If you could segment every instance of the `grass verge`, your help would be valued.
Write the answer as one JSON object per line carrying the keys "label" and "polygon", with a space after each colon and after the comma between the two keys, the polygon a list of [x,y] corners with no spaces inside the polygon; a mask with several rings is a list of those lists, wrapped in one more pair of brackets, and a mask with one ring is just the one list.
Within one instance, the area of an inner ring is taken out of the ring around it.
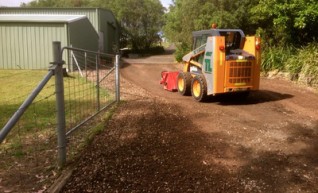
{"label": "grass verge", "polygon": [[289,73],[290,80],[298,81],[306,84],[309,86],[318,87],[318,43],[314,42],[300,48],[291,47],[293,46],[277,47],[265,48],[262,54],[262,71],[266,73],[273,70],[276,70]]}
{"label": "grass verge", "polygon": [[[2,180],[0,188],[1,193],[6,187],[15,192],[35,192],[38,190],[45,190],[50,182],[58,176],[57,163],[57,159],[56,116],[55,81],[53,76],[52,78],[36,98],[16,125],[11,131],[4,142],[0,146],[0,172]],[[47,71],[25,70],[0,70],[0,92],[1,96],[0,101],[0,130],[47,73]],[[96,113],[96,88],[95,84],[91,79],[87,80],[75,74],[71,74],[71,77],[64,78],[65,91],[67,128],[70,128],[88,116]],[[82,150],[79,147],[89,144],[93,137],[103,130],[103,125],[111,116],[114,110],[111,110],[105,114],[98,116],[81,129],[81,135],[74,135],[68,144],[68,152],[75,154],[79,154],[74,152]],[[108,92],[107,88],[100,91],[102,105],[107,104],[110,100],[114,100],[114,95]],[[66,160],[70,161],[72,158],[70,155]]]}

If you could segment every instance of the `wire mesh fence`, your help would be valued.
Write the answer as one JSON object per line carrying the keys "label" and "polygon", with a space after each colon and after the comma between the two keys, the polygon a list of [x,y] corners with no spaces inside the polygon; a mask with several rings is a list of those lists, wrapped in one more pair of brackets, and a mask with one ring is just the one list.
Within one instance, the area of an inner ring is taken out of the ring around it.
{"label": "wire mesh fence", "polygon": [[[11,146],[16,146],[10,142],[13,141],[18,141],[18,143],[29,143],[34,138],[38,137],[38,131],[44,131],[48,133],[54,132],[56,122],[54,116],[56,112],[55,107],[55,101],[54,80],[50,80],[46,85],[41,92],[35,99],[29,108],[24,114],[1,146],[1,150],[5,149],[7,153],[11,148]],[[1,86],[0,93],[1,97],[0,104],[1,108],[0,112],[1,116],[0,123],[3,127],[9,119],[19,107],[41,80],[48,71],[12,70],[0,70],[0,76]]]}
{"label": "wire mesh fence", "polygon": [[[63,53],[69,56],[68,60],[66,63],[66,71],[64,79],[65,97],[66,127],[66,131],[68,138],[68,156],[73,156],[78,152],[77,148],[81,147],[88,139],[82,136],[89,136],[95,130],[92,130],[91,125],[85,125],[86,122],[92,118],[102,110],[112,104],[116,101],[115,74],[115,59],[114,55],[104,54],[84,51],[79,49],[70,48],[66,48]],[[82,128],[78,131],[76,130],[80,127]]]}
{"label": "wire mesh fence", "polygon": [[66,107],[68,128],[72,129],[78,121],[83,119],[87,115],[91,115],[97,112],[102,108],[115,101],[114,78],[114,56],[104,54],[88,53],[84,51],[80,51],[71,49],[67,49],[66,52],[69,52],[71,57],[67,69],[68,73],[64,81],[65,82],[64,86],[66,91],[65,98],[65,105]]}
{"label": "wire mesh fence", "polygon": [[[43,187],[47,180],[56,176],[56,169],[58,158],[59,145],[57,145],[58,138],[57,131],[57,118],[58,110],[56,102],[56,74],[47,82],[41,91],[36,97],[0,145],[0,191],[16,191],[12,185],[13,183],[21,189],[30,191],[44,189],[48,187]],[[65,127],[67,138],[67,155],[70,159],[77,154],[94,131],[94,127],[101,126],[99,122],[104,119],[103,115],[96,116],[103,110],[106,109],[116,102],[116,86],[115,69],[114,65],[115,61],[115,56],[87,51],[74,48],[65,48],[63,53],[68,56],[64,66],[65,70],[63,74],[65,115]],[[3,128],[12,115],[21,110],[20,106],[44,77],[50,75],[47,71],[33,70],[0,70],[0,128]],[[33,183],[25,183],[26,178]],[[11,189],[3,189],[3,187],[11,187]]]}
{"label": "wire mesh fence", "polygon": [[[16,124],[6,138],[0,145],[0,178],[2,179],[1,186],[8,189],[0,189],[0,192],[13,191],[17,192],[14,187],[24,187],[26,176],[34,182],[32,188],[41,188],[44,182],[42,176],[53,175],[46,173],[47,169],[52,167],[56,162],[56,131],[55,133],[56,123],[55,92],[54,77],[45,86]],[[0,127],[2,128],[19,107],[41,80],[47,73],[47,71],[31,70],[0,70],[0,80],[2,84],[0,86]]]}

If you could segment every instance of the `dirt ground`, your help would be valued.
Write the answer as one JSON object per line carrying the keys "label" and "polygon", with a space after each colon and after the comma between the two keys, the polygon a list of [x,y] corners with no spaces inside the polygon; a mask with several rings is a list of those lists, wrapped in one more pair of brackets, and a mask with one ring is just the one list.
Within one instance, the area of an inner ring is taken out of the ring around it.
{"label": "dirt ground", "polygon": [[96,137],[93,142],[83,154],[75,168],[74,172],[62,192],[196,192],[265,192],[274,193],[318,192],[318,95],[316,91],[284,80],[262,78],[260,91],[251,94],[246,100],[240,101],[230,97],[215,97],[204,103],[198,103],[190,97],[185,97],[175,93],[165,91],[159,83],[161,70],[176,70],[180,67],[173,63],[170,55],[128,60],[121,70],[121,95],[124,102],[119,107],[111,119],[105,126],[105,131]]}

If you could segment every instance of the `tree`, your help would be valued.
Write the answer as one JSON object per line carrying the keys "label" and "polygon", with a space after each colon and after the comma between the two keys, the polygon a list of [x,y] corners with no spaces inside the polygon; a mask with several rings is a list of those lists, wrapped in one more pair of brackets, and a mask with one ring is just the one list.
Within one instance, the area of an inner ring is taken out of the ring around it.
{"label": "tree", "polygon": [[93,0],[91,5],[110,9],[113,11],[120,24],[123,29],[124,35],[123,37],[127,37],[128,42],[132,49],[138,51],[148,49],[155,43],[159,40],[159,33],[164,23],[163,22],[164,8],[159,0],[115,0],[111,1],[99,0]]}
{"label": "tree", "polygon": [[[177,43],[177,53],[179,56],[179,50],[181,55],[190,50],[191,45],[192,41],[192,31],[202,30],[211,28],[211,23],[217,23],[219,28],[240,28],[249,33],[255,33],[255,26],[253,29],[249,24],[249,14],[248,10],[252,7],[258,3],[258,0],[242,0],[238,1],[226,0],[174,0],[169,12],[165,15],[166,23],[164,29],[165,36],[171,41]],[[179,59],[180,57],[176,58]]]}
{"label": "tree", "polygon": [[79,7],[88,6],[90,1],[88,0],[34,0],[29,3],[21,5],[24,7]]}
{"label": "tree", "polygon": [[318,2],[315,0],[260,0],[259,4],[251,10],[252,18],[253,22],[259,24],[261,30],[268,39],[272,40],[271,42],[279,43],[280,45],[289,44],[300,45],[305,44],[312,41],[318,37],[318,33],[315,31],[318,27]]}
{"label": "tree", "polygon": [[163,24],[163,19],[162,17],[164,13],[164,9],[159,0],[121,0],[127,7],[121,7],[122,10],[120,11],[121,15],[119,18],[121,22],[122,27],[126,29],[133,49],[139,50],[142,49],[149,49],[152,44],[158,41],[158,32],[160,31]]}

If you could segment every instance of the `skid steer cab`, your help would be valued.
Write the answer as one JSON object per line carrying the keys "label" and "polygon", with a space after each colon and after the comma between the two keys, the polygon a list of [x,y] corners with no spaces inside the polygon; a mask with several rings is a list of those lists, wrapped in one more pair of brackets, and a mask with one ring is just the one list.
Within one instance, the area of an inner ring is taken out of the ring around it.
{"label": "skid steer cab", "polygon": [[247,96],[251,90],[259,90],[260,76],[261,50],[260,43],[260,38],[254,36],[246,37],[241,29],[212,29],[208,30],[196,31],[193,34],[194,42],[192,51],[183,57],[184,64],[183,71],[178,74],[177,81],[177,88],[180,94],[185,95],[192,95],[196,101],[204,101],[208,96],[212,96],[224,93],[236,93],[243,94],[240,96]]}

